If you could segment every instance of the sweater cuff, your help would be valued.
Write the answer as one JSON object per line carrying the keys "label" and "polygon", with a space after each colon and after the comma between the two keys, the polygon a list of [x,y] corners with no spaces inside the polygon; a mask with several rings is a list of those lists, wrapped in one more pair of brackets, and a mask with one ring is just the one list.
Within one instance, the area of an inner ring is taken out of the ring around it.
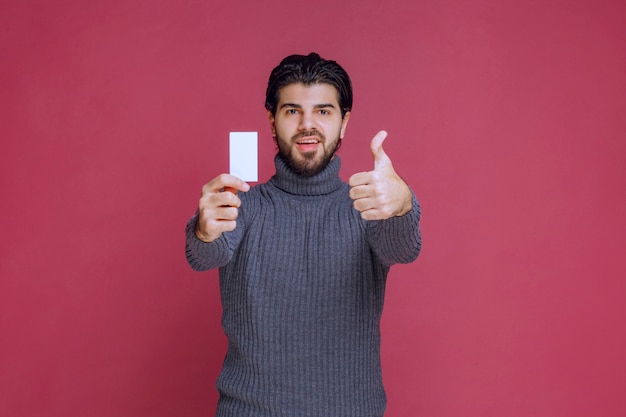
{"label": "sweater cuff", "polygon": [[392,217],[388,219],[368,222],[368,226],[370,229],[370,241],[376,249],[375,251],[385,265],[390,266],[396,263],[409,263],[414,261],[420,253],[422,241],[420,228],[421,208],[412,190],[412,207],[410,211],[402,216]]}
{"label": "sweater cuff", "polygon": [[227,242],[223,235],[212,242],[205,242],[201,240],[195,235],[195,231],[197,223],[197,213],[188,221],[186,229],[186,257],[188,262],[193,269],[199,271],[207,270],[222,266],[228,263],[230,257],[229,254],[230,253]]}

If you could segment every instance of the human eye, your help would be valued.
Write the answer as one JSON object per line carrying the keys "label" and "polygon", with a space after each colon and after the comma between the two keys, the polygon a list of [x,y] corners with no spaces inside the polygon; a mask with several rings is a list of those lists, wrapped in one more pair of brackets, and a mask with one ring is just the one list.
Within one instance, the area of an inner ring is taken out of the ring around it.
{"label": "human eye", "polygon": [[294,108],[290,108],[286,110],[286,114],[289,115],[297,115],[298,113],[298,109]]}

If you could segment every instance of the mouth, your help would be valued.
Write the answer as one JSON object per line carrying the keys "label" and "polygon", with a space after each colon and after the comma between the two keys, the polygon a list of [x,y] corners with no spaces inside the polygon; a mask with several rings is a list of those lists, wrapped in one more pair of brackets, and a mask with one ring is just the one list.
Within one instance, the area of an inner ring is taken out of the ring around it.
{"label": "mouth", "polygon": [[296,146],[300,151],[304,153],[311,152],[315,151],[321,143],[320,139],[316,136],[308,136],[299,139],[295,141]]}

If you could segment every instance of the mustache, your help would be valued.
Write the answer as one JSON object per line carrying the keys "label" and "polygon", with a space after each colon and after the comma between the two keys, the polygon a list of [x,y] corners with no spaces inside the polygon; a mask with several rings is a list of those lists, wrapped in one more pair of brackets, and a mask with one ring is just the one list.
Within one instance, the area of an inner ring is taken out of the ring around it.
{"label": "mustache", "polygon": [[313,136],[318,138],[323,141],[325,141],[325,136],[319,132],[315,130],[311,130],[307,131],[304,131],[297,134],[292,137],[292,141],[296,141],[302,138],[307,137],[311,137]]}

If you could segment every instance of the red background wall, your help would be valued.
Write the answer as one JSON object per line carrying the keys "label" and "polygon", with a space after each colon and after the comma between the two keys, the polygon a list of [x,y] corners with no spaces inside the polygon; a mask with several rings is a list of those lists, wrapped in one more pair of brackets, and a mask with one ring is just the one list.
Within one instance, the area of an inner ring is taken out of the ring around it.
{"label": "red background wall", "polygon": [[625,248],[626,216],[626,8],[623,1],[562,0],[526,1],[495,0],[303,2],[120,1],[3,1],[0,7],[0,212],[0,415],[13,416],[212,416],[217,398],[214,384],[224,353],[216,272],[192,273],[184,260],[184,224],[195,209],[202,184],[227,168],[228,131],[259,131],[262,180],[272,175],[273,147],[263,105],[265,83],[271,69],[285,54],[316,52],[339,61],[353,77],[356,101],[342,155],[344,177],[372,166],[367,144],[378,129],[390,131],[385,147],[399,171],[415,189],[423,206],[424,249],[418,262],[391,270],[383,327],[384,376],[389,397],[389,416],[626,416]]}

